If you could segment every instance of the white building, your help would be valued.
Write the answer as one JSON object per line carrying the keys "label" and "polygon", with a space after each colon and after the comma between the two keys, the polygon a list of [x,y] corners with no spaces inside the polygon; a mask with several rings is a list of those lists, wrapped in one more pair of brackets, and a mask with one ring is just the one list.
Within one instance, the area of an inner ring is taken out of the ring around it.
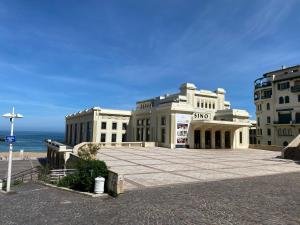
{"label": "white building", "polygon": [[257,129],[257,143],[263,145],[270,145],[287,146],[300,132],[300,65],[282,69],[266,73],[254,82],[254,100],[256,107]]}
{"label": "white building", "polygon": [[73,145],[73,146],[82,142],[102,142],[106,143],[123,142],[127,141],[127,131],[129,122],[131,115],[131,111],[120,110],[102,109],[98,107],[93,108],[89,109],[72,114],[66,116],[66,125],[65,140],[66,144]]}
{"label": "white building", "polygon": [[248,112],[244,110],[230,109],[230,103],[225,100],[225,89],[219,88],[214,92],[206,90],[197,90],[195,85],[190,83],[186,83],[180,86],[180,91],[175,94],[161,96],[137,102],[136,108],[133,112],[120,110],[111,110],[96,108],[73,114],[66,117],[66,140],[67,144],[74,145],[83,141],[102,142],[106,143],[111,142],[154,142],[159,146],[171,148],[230,148],[234,149],[243,148],[248,148],[249,144],[249,128],[251,125]]}

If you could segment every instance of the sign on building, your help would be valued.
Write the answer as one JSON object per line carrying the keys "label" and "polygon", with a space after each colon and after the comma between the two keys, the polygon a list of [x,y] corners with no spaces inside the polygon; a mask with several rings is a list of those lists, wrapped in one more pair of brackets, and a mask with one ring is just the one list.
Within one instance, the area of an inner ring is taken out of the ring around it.
{"label": "sign on building", "polygon": [[186,147],[188,144],[188,131],[191,119],[191,115],[183,114],[176,114],[176,147]]}
{"label": "sign on building", "polygon": [[193,120],[211,120],[212,118],[211,113],[205,112],[195,112],[193,115]]}

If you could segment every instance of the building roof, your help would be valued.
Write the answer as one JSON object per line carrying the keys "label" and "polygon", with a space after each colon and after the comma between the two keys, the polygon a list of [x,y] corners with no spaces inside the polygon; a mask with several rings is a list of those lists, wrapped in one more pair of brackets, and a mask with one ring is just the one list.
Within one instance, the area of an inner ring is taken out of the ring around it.
{"label": "building roof", "polygon": [[102,114],[119,115],[125,116],[129,116],[131,115],[131,111],[125,110],[121,110],[107,109],[103,109],[99,107],[91,107],[93,108],[86,109],[82,111],[80,111],[67,115],[66,118],[68,118],[82,115],[92,113],[95,111],[97,111],[101,113]]}

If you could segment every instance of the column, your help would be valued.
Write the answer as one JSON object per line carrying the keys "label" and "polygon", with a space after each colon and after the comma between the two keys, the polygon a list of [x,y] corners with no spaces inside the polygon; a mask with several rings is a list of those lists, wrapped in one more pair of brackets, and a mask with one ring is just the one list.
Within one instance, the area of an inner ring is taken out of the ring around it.
{"label": "column", "polygon": [[214,149],[215,149],[215,130],[213,127],[211,130],[211,148]]}
{"label": "column", "polygon": [[205,129],[200,129],[201,141],[200,139],[201,143],[201,148],[204,149],[205,149]]}
{"label": "column", "polygon": [[225,149],[225,130],[220,130],[221,134],[220,133],[221,137],[221,148],[224,149]]}

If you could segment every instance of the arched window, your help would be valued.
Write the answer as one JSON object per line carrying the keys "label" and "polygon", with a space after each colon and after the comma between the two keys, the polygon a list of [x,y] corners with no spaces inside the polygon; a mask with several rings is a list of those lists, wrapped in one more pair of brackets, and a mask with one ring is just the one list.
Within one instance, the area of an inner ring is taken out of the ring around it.
{"label": "arched window", "polygon": [[289,103],[289,96],[285,96],[285,103]]}
{"label": "arched window", "polygon": [[270,111],[270,103],[267,103],[266,107],[268,111],[269,109]]}
{"label": "arched window", "polygon": [[284,102],[284,98],[283,97],[279,97],[279,104],[283,104]]}

